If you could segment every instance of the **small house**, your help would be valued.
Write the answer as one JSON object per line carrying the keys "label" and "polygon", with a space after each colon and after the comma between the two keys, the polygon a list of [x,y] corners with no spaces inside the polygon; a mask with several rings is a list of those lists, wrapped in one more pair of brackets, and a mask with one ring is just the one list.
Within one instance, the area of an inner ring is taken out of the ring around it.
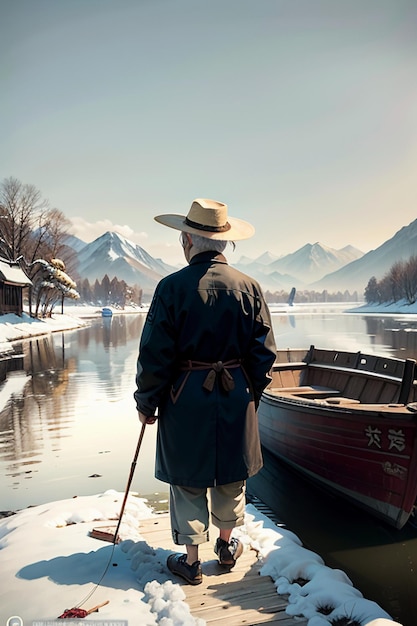
{"label": "small house", "polygon": [[18,263],[5,260],[0,258],[0,315],[8,313],[13,313],[21,316],[23,312],[23,289],[32,286],[32,282],[26,275],[20,267]]}

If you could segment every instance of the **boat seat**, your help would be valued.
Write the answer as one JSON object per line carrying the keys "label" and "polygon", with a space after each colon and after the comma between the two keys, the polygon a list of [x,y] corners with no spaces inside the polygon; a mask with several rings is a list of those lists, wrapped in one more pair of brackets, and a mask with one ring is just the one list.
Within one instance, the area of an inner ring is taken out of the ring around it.
{"label": "boat seat", "polygon": [[270,393],[273,395],[285,395],[299,397],[310,398],[338,396],[341,394],[340,390],[334,389],[327,387],[321,386],[317,386],[311,385],[313,386],[285,387],[268,388],[264,391]]}

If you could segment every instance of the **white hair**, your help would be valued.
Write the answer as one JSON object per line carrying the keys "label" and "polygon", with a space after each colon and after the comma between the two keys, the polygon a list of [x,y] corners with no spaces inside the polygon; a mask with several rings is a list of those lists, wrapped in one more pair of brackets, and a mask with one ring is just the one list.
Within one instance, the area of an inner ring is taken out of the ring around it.
{"label": "white hair", "polygon": [[188,233],[192,240],[193,245],[194,249],[194,253],[209,251],[214,251],[220,253],[224,251],[227,245],[228,241],[222,240],[217,240],[209,238],[194,234]]}

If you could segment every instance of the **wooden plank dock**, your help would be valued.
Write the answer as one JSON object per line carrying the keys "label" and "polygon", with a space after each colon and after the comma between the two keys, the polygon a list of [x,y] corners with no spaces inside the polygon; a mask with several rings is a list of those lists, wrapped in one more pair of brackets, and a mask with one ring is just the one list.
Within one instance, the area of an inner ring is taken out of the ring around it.
{"label": "wooden plank dock", "polygon": [[[226,571],[219,566],[213,550],[214,539],[200,546],[199,555],[202,562],[203,583],[197,586],[189,585],[179,577],[173,576],[173,580],[182,586],[193,617],[203,619],[208,625],[225,626],[254,626],[260,624],[273,624],[281,626],[306,626],[308,619],[290,617],[284,612],[288,603],[286,597],[278,594],[270,576],[260,576],[259,572],[262,565],[255,550],[245,549],[232,570]],[[183,552],[183,546],[175,546],[172,540],[168,513],[156,517],[140,521],[140,533],[149,545],[154,548],[162,548],[175,552]],[[209,535],[215,538],[219,532],[214,527]]]}

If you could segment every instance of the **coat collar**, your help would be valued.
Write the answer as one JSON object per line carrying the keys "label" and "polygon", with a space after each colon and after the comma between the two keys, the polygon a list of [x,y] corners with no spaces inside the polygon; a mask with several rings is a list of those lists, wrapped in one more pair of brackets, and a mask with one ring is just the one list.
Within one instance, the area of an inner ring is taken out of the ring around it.
{"label": "coat collar", "polygon": [[206,251],[197,254],[193,256],[190,260],[189,264],[192,265],[197,263],[216,262],[228,264],[226,257],[221,253],[213,251]]}

